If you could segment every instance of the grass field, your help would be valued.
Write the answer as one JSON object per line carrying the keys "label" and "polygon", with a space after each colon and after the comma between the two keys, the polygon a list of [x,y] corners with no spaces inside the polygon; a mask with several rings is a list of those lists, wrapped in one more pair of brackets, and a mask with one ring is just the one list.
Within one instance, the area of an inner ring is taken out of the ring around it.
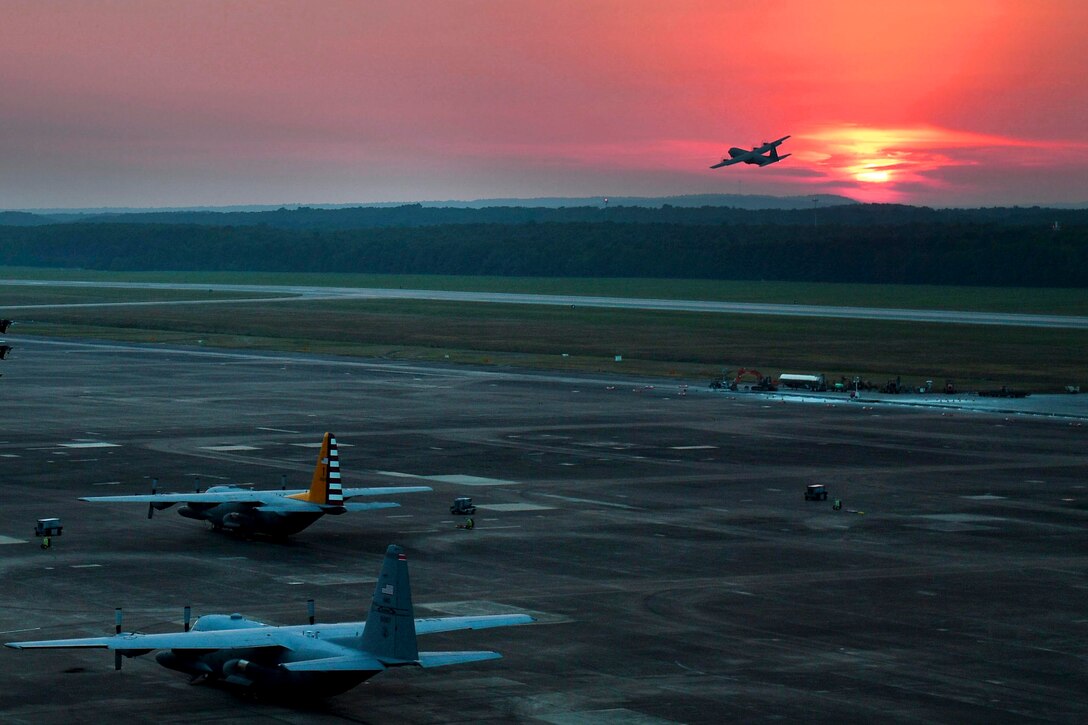
{"label": "grass field", "polygon": [[[67,305],[4,312],[19,322],[7,335],[11,345],[22,335],[90,338],[422,360],[670,376],[703,383],[727,369],[754,368],[775,376],[784,372],[823,372],[830,380],[857,375],[878,384],[899,376],[909,383],[954,381],[962,389],[1003,385],[1039,391],[1088,382],[1088,331],[799,318],[493,304],[456,304],[410,300],[234,302],[240,296],[216,292],[0,285],[0,310],[17,305]],[[286,283],[284,279],[234,274],[209,277],[107,275],[102,281],[156,281]],[[826,285],[775,285],[791,301],[800,303],[837,301]],[[893,301],[911,298],[904,290],[893,290],[888,299],[877,297],[878,288],[866,288],[856,304],[902,306]],[[643,288],[635,280],[626,293],[610,286],[607,293],[649,297],[658,280]],[[996,303],[1008,304],[1019,292],[1005,290],[1006,300],[999,299],[999,290],[988,290]],[[536,287],[527,284],[506,290],[557,292],[554,288]],[[493,289],[461,279],[457,289]],[[818,287],[828,299],[805,297],[809,287]],[[420,287],[414,278],[395,278],[404,287]],[[156,304],[171,300],[201,301],[215,304]],[[95,302],[115,303],[105,307],[68,307]],[[772,301],[768,298],[743,297],[747,301]],[[290,283],[305,284],[310,280],[291,278]],[[126,301],[143,305],[115,306]]]}

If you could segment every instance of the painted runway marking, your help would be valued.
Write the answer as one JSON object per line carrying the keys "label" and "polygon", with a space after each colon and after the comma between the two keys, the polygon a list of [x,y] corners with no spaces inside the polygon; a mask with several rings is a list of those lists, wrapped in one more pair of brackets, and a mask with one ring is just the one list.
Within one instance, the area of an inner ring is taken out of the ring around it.
{"label": "painted runway marking", "polygon": [[[324,443],[320,442],[291,443],[292,446],[314,449],[320,448]],[[337,446],[340,448],[349,448],[354,446],[350,444],[337,441]]]}
{"label": "painted runway marking", "polygon": [[976,500],[999,500],[1007,498],[1004,496],[988,494],[982,495],[971,495],[961,496],[961,498]]}
{"label": "painted runway marking", "polygon": [[477,504],[477,508],[482,510],[506,512],[528,511],[541,510],[550,510],[556,507],[527,503],[509,503],[507,504]]}
{"label": "painted runway marking", "polygon": [[328,573],[321,573],[316,572],[301,576],[283,577],[279,579],[283,583],[296,585],[301,583],[305,583],[318,586],[372,584],[377,581],[376,577],[370,576],[359,576],[332,572]]}
{"label": "painted runway marking", "polygon": [[17,454],[0,454],[0,457],[5,458],[17,458],[22,457]]}
{"label": "painted runway marking", "polygon": [[98,564],[85,564],[81,565],[70,565],[70,568],[76,569],[95,568],[100,568],[104,565]]}
{"label": "painted runway marking", "polygon": [[419,475],[400,472],[390,471],[379,471],[375,471],[376,474],[386,476],[404,478],[425,478]]}
{"label": "painted runway marking", "polygon": [[717,449],[718,447],[714,445],[690,445],[686,446],[671,446],[670,449],[675,450],[702,450]]}
{"label": "painted runway marking", "polygon": [[122,483],[119,481],[108,481],[104,482],[98,482],[90,484],[93,486],[108,486],[119,485]]}
{"label": "painted runway marking", "polygon": [[552,494],[539,494],[540,496],[562,500],[577,503],[582,503],[612,507],[630,510],[634,510],[637,508],[629,505],[601,501],[581,498],[570,497]]}
{"label": "painted runway marking", "polygon": [[509,485],[519,485],[516,481],[457,474],[450,475],[420,476],[424,479],[442,483],[448,483],[467,486],[486,486]]}
{"label": "painted runway marking", "polygon": [[259,448],[252,446],[227,444],[229,445],[204,446],[200,449],[218,452],[245,451],[259,450]]}
{"label": "painted runway marking", "polygon": [[72,443],[63,443],[59,444],[61,447],[77,449],[106,448],[115,447],[120,447],[120,445],[106,442],[76,442]]}
{"label": "painted runway marking", "polygon": [[299,434],[302,432],[292,430],[282,429],[267,427],[257,427],[257,430],[269,431],[270,432],[276,432],[292,434]]}
{"label": "painted runway marking", "polygon": [[1000,521],[1006,521],[1006,517],[960,513],[951,513],[947,514],[916,515],[916,518],[920,518],[946,522],[961,523],[987,522]]}

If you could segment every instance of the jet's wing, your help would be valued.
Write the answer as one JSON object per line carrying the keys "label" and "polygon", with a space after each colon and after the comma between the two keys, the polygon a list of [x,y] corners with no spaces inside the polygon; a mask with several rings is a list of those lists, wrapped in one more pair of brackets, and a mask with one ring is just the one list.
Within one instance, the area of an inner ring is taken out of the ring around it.
{"label": "jet's wing", "polygon": [[6,647],[17,649],[92,648],[102,648],[123,652],[128,651],[140,653],[158,649],[187,650],[204,650],[276,647],[292,649],[303,639],[301,635],[284,631],[277,627],[256,627],[243,629],[181,632],[156,634],[125,633],[104,637],[50,640],[5,643]]}
{"label": "jet's wing", "polygon": [[[364,652],[354,652],[349,654],[280,664],[280,668],[293,672],[372,672],[384,670],[388,666]],[[418,665],[427,668],[497,659],[503,657],[500,653],[492,651],[444,651],[440,652],[418,652]]]}
{"label": "jet's wing", "polygon": [[356,488],[347,488],[343,489],[343,495],[345,499],[355,497],[378,496],[413,493],[430,492],[434,490],[428,486],[402,486],[400,487],[378,487]]}
{"label": "jet's wing", "polygon": [[297,513],[336,513],[364,511],[400,507],[401,504],[394,502],[381,502],[330,504],[319,504],[295,499],[285,498],[269,503],[264,503],[254,506],[254,510],[266,512]]}
{"label": "jet's wing", "polygon": [[503,615],[486,615],[415,619],[416,634],[420,635],[468,629],[480,629],[527,624],[535,621],[533,617],[523,614],[507,614]]}
{"label": "jet's wing", "polygon": [[256,505],[275,502],[283,498],[293,491],[266,491],[232,490],[230,491],[153,494],[80,497],[80,501],[95,502],[168,503],[248,503]]}
{"label": "jet's wing", "polygon": [[732,165],[744,160],[741,158],[731,158],[729,159],[723,159],[720,163],[713,165],[708,168],[714,169]]}
{"label": "jet's wing", "polygon": [[777,140],[769,142],[765,142],[762,146],[757,149],[753,149],[754,153],[762,154],[778,146],[791,137],[788,135]]}

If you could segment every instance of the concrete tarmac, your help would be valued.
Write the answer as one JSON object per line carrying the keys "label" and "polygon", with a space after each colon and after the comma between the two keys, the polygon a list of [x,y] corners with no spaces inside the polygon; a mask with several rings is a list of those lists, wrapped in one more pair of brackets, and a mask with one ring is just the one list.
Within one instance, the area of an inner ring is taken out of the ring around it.
{"label": "concrete tarmac", "polygon": [[[125,629],[152,632],[180,629],[184,604],[199,614],[236,612],[274,624],[304,623],[310,597],[322,622],[363,619],[384,548],[394,542],[407,548],[417,616],[517,611],[536,615],[537,625],[423,637],[421,649],[496,649],[505,659],[458,667],[387,672],[342,695],[303,707],[260,701],[215,686],[195,685],[146,656],[126,660],[119,674],[106,650],[0,651],[0,720],[7,723],[357,722],[698,723],[741,722],[1088,722],[1088,449],[1080,420],[836,403],[797,405],[756,394],[729,394],[616,374],[596,376],[59,341],[20,340],[16,354],[0,364],[5,416],[0,424],[0,642],[112,634],[114,606],[125,607]],[[155,476],[161,492],[229,482],[269,488],[305,487],[324,431],[338,436],[345,486],[431,484],[435,492],[400,496],[401,508],[324,518],[286,543],[226,536],[166,509],[148,521],[144,506],[79,503],[77,496],[146,492]],[[447,506],[458,495],[471,495],[479,506],[474,531],[458,530]],[[37,518],[61,517],[65,532],[45,551],[31,535]],[[809,483],[824,483],[844,507],[802,500]]]}

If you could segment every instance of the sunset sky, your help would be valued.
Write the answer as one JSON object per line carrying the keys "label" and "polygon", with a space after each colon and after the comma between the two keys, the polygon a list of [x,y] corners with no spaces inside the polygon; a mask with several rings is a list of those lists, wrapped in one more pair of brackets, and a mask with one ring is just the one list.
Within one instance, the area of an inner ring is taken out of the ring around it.
{"label": "sunset sky", "polygon": [[[700,193],[800,195],[837,192],[856,199],[936,206],[984,206],[1088,202],[1088,6],[1084,0],[718,0],[0,0],[0,208],[332,203],[551,196],[670,195]],[[763,168],[745,165],[709,170],[733,146],[751,146],[789,134],[786,161]]]}

